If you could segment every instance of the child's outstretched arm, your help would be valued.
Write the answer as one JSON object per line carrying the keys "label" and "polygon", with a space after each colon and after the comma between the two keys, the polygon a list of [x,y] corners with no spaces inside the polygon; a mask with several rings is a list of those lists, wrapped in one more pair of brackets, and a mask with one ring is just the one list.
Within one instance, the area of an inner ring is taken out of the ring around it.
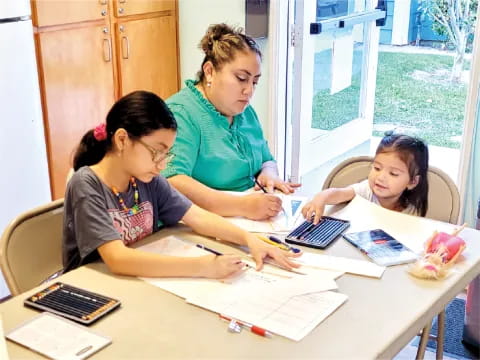
{"label": "child's outstretched arm", "polygon": [[125,246],[121,240],[113,240],[99,247],[98,251],[102,259],[112,273],[122,275],[152,277],[191,277],[224,278],[241,271],[244,265],[241,261],[241,257],[237,255],[226,255],[218,256],[211,254],[198,257],[183,257],[162,255],[143,251]]}
{"label": "child's outstretched arm", "polygon": [[320,219],[324,212],[325,205],[333,205],[349,201],[353,199],[355,195],[354,189],[350,187],[346,187],[344,188],[330,188],[322,191],[314,196],[314,198],[307,203],[302,209],[302,213],[305,219],[309,220],[313,218],[313,223],[316,224],[320,221]]}
{"label": "child's outstretched arm", "polygon": [[249,247],[251,254],[257,265],[257,270],[261,270],[263,266],[263,259],[268,257],[272,258],[280,265],[288,269],[290,269],[300,266],[292,261],[291,258],[301,255],[301,253],[295,254],[295,253],[282,250],[263,241],[258,237],[232,224],[223,218],[213,213],[207,211],[193,204],[181,220],[196,232],[200,234],[217,238],[241,245],[245,245]]}

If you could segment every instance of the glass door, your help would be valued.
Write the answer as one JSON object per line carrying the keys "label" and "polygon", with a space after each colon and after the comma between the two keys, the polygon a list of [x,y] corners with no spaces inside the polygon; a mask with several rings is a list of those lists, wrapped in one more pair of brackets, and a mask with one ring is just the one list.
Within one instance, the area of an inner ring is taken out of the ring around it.
{"label": "glass door", "polygon": [[302,181],[307,174],[313,172],[323,164],[370,139],[372,131],[379,35],[379,27],[386,18],[382,0],[380,6],[376,0],[296,0],[294,6],[294,31],[292,40],[293,60],[293,79],[291,107],[291,127],[287,129],[287,155],[286,164],[287,176],[293,181]]}

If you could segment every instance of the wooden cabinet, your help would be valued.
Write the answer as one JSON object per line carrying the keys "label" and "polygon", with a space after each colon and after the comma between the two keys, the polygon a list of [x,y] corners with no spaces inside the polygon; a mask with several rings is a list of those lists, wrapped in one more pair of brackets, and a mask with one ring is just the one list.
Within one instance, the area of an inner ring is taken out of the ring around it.
{"label": "wooden cabinet", "polygon": [[[165,99],[179,90],[177,38],[177,23],[176,4],[174,0],[33,0],[32,4],[42,98],[52,192],[54,199],[64,196],[66,177],[72,165],[73,154],[81,138],[86,131],[103,122],[110,107],[118,98],[135,90],[149,90]],[[121,8],[121,15],[117,16]]]}
{"label": "wooden cabinet", "polygon": [[114,9],[116,17],[123,17],[133,15],[166,11],[174,11],[176,6],[175,0],[118,0],[114,2]]}
{"label": "wooden cabinet", "polygon": [[[127,21],[121,21],[116,25],[118,56],[118,71],[120,94],[122,96],[139,89],[152,91],[164,99],[178,90],[178,73],[170,70],[176,68],[177,59],[176,24],[174,16],[160,16],[155,18]],[[141,68],[149,70],[137,71]]]}
{"label": "wooden cabinet", "polygon": [[44,117],[46,121],[46,132],[51,184],[53,191],[54,198],[59,198],[63,196],[65,185],[65,180],[71,164],[72,154],[82,135],[89,129],[101,122],[109,108],[114,101],[114,78],[112,68],[113,57],[107,53],[110,39],[104,32],[106,28],[103,24],[94,26],[39,33],[38,38],[38,46],[41,53],[41,63],[43,83]]}
{"label": "wooden cabinet", "polygon": [[106,0],[36,0],[32,2],[32,8],[35,18],[35,25],[44,27],[55,25],[76,23],[86,21],[104,19],[108,14],[108,4]]}

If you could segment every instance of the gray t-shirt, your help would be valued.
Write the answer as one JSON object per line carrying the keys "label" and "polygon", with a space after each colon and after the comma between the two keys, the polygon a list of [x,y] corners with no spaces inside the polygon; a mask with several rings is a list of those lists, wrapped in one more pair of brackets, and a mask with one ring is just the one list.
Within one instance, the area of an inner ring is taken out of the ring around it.
{"label": "gray t-shirt", "polygon": [[[139,211],[133,215],[122,209],[117,198],[110,189],[95,174],[87,165],[76,171],[70,180],[67,187],[64,206],[63,251],[63,263],[65,272],[73,269],[83,264],[97,260],[100,257],[96,248],[112,240],[122,239],[124,244],[128,245],[140,240],[154,232],[158,231],[160,227],[176,224],[193,204],[188,199],[171,187],[169,183],[161,176],[157,176],[150,182],[146,184],[136,179],[139,195]],[[127,191],[120,194],[128,209],[134,205],[134,190],[131,183]]]}

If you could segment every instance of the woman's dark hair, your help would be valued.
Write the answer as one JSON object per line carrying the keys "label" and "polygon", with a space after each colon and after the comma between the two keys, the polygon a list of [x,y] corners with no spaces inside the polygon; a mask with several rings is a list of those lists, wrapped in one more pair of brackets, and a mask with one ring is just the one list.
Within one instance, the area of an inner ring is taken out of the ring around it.
{"label": "woman's dark hair", "polygon": [[428,208],[428,180],[427,175],[429,158],[428,147],[423,140],[411,136],[387,132],[376,149],[376,154],[391,152],[397,153],[401,160],[407,165],[410,178],[411,179],[418,175],[420,180],[417,185],[411,190],[406,189],[402,194],[399,200],[404,209],[410,205],[414,206],[417,211],[421,216],[425,216]]}
{"label": "woman's dark hair", "polygon": [[205,54],[201,67],[201,68],[197,74],[198,79],[201,83],[204,79],[204,75],[203,66],[206,62],[210,61],[215,69],[219,69],[226,63],[233,61],[237,51],[252,51],[262,58],[261,52],[256,42],[250,37],[244,34],[242,28],[234,28],[224,23],[211,25],[208,29],[206,33],[200,42],[199,47]]}
{"label": "woman's dark hair", "polygon": [[112,138],[116,131],[121,128],[125,129],[129,135],[133,140],[138,139],[160,129],[166,129],[177,130],[177,124],[173,115],[162,99],[153,93],[145,91],[135,91],[123,97],[116,102],[110,110],[106,118],[106,138],[103,140],[97,140],[94,135],[94,129],[90,130],[84,135],[79,144],[74,155],[73,163],[73,167],[75,171],[84,166],[89,166],[98,163],[112,147]]}

